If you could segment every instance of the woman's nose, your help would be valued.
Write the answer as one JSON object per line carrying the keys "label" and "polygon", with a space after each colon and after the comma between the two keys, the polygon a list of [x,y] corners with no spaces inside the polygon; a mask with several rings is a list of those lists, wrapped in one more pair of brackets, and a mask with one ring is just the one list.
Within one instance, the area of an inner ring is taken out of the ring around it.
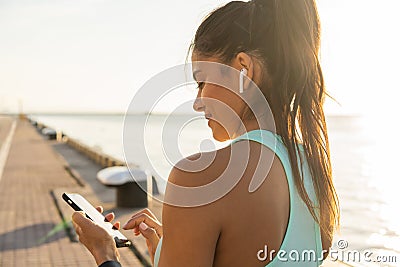
{"label": "woman's nose", "polygon": [[204,104],[201,99],[201,97],[196,97],[196,98],[193,104],[193,109],[198,112],[201,112],[205,110],[204,108],[205,108]]}

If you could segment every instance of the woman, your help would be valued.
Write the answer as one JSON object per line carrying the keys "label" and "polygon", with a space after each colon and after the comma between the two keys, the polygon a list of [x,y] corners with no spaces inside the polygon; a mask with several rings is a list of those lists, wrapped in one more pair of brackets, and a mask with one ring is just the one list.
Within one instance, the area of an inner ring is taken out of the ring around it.
{"label": "woman", "polygon": [[[132,216],[123,229],[133,229],[136,235],[142,234],[146,239],[149,251],[155,266],[318,266],[326,256],[331,245],[333,231],[338,222],[339,210],[337,197],[332,181],[329,146],[323,106],[325,91],[323,76],[318,58],[320,43],[320,23],[314,0],[254,0],[249,2],[233,1],[214,11],[203,21],[197,31],[192,46],[192,62],[214,62],[235,69],[245,80],[239,79],[239,88],[230,89],[208,81],[211,72],[205,68],[193,74],[199,85],[198,95],[194,104],[194,109],[205,114],[216,140],[233,140],[230,146],[214,152],[211,163],[206,168],[196,172],[185,171],[185,161],[178,163],[171,172],[169,178],[170,183],[188,188],[211,183],[220,177],[228,169],[241,174],[235,187],[216,201],[193,207],[180,207],[163,203],[163,224],[147,209]],[[117,266],[118,254],[112,239],[106,232],[79,213],[74,213],[73,220],[81,241],[90,251],[100,266]],[[275,127],[262,124],[244,98],[251,99],[254,91],[251,84],[255,84],[261,91],[271,110]],[[165,199],[174,199],[174,190],[167,185]],[[232,114],[221,117],[220,106],[229,107]],[[241,122],[235,126],[230,119],[233,113]],[[249,190],[254,179],[262,181],[256,188]],[[204,155],[193,155],[188,161],[196,161]],[[114,215],[107,215],[111,221]]]}

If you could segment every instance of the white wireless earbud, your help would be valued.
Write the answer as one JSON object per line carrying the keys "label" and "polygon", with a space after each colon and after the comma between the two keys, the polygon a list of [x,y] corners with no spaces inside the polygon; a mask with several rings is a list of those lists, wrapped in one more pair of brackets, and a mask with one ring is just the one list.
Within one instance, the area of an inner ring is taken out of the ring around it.
{"label": "white wireless earbud", "polygon": [[244,76],[247,75],[247,70],[244,68],[243,67],[240,71],[239,84],[239,93],[243,93],[244,91]]}

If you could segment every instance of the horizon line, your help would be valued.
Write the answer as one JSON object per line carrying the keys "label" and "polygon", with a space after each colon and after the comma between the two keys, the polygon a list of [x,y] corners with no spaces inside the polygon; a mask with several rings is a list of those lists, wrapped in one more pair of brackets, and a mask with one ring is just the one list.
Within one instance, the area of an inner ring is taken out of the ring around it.
{"label": "horizon line", "polygon": [[[167,112],[137,112],[133,113],[117,112],[98,112],[88,111],[86,112],[82,111],[79,112],[38,112],[22,113],[24,115],[29,116],[59,116],[77,116],[81,115],[90,116],[115,116],[136,115],[171,115]],[[327,117],[361,117],[368,116],[368,114],[356,113],[329,113],[324,115]],[[22,114],[20,113],[6,113],[0,112],[0,116],[18,116]],[[174,115],[194,115],[190,112],[184,113],[174,113]]]}

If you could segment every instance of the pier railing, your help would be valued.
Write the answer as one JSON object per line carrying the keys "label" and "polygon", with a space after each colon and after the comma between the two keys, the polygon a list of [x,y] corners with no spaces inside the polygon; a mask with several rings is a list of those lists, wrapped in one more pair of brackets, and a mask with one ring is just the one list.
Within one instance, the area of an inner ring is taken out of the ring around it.
{"label": "pier railing", "polygon": [[[64,142],[68,145],[75,149],[92,160],[98,164],[103,167],[122,166],[126,166],[126,163],[123,161],[107,154],[106,154],[75,139],[70,137],[62,132],[57,131],[56,138],[57,141]],[[38,131],[42,133],[42,130],[46,128],[51,129],[53,128],[49,126],[40,122],[34,121],[28,119],[32,125],[36,127]]]}
{"label": "pier railing", "polygon": [[67,144],[88,157],[103,167],[122,166],[126,166],[125,162],[122,161],[116,158],[96,150],[72,138],[69,137],[63,138]]}

